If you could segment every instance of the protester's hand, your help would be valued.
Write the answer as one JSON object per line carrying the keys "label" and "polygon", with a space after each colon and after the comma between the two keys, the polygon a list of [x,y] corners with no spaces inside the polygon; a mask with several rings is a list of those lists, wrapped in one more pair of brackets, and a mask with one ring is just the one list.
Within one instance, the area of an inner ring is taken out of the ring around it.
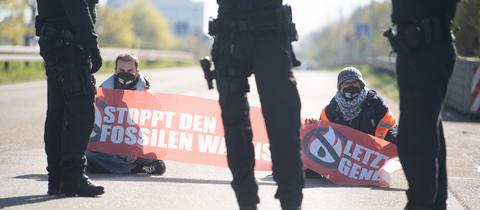
{"label": "protester's hand", "polygon": [[129,154],[126,159],[127,159],[128,162],[131,163],[135,162],[138,158],[136,154]]}
{"label": "protester's hand", "polygon": [[317,123],[318,121],[319,120],[312,118],[308,118],[310,119],[305,119],[305,122],[303,123],[308,124]]}
{"label": "protester's hand", "polygon": [[103,59],[101,56],[101,54],[98,46],[94,47],[96,48],[91,49],[90,53],[91,65],[91,72],[92,74],[98,72],[101,67],[102,67]]}

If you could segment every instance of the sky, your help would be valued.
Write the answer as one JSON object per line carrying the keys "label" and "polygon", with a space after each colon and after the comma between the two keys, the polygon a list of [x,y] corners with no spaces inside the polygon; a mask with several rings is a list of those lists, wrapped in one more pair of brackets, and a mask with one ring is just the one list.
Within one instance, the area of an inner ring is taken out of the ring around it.
{"label": "sky", "polygon": [[[317,30],[331,22],[340,19],[343,13],[344,18],[347,18],[355,8],[366,5],[373,1],[373,0],[284,0],[284,3],[292,5],[293,13],[293,17],[300,35],[306,35]],[[216,17],[217,9],[216,0],[193,0],[196,1],[203,1],[205,4],[206,21],[210,17]],[[385,1],[383,0],[374,0],[376,1]]]}
{"label": "sky", "polygon": [[[355,8],[367,5],[373,1],[380,2],[386,0],[284,0],[284,3],[292,5],[294,22],[296,23],[298,32],[302,36],[307,35],[312,32],[316,31],[325,26],[330,22],[338,20],[342,17],[347,18]],[[205,6],[205,15],[204,19],[205,23],[205,33],[207,30],[207,24],[209,17],[217,17],[217,5],[216,0],[191,0],[196,1],[204,2]],[[107,0],[100,0],[100,3],[103,3]]]}

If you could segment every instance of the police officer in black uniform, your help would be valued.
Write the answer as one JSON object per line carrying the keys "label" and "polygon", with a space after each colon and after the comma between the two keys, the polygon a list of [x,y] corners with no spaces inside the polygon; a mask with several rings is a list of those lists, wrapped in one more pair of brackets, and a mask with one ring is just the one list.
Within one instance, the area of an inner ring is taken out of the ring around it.
{"label": "police officer in black uniform", "polygon": [[216,70],[215,76],[219,94],[226,141],[228,163],[233,176],[232,186],[235,192],[240,209],[255,209],[259,199],[257,194],[258,188],[254,175],[254,148],[252,142],[252,134],[249,117],[249,106],[246,95],[249,90],[248,77],[254,73],[262,106],[262,110],[270,141],[273,175],[279,186],[274,197],[279,198],[283,209],[300,209],[303,196],[304,178],[300,156],[300,144],[299,135],[301,106],[295,80],[291,69],[293,64],[298,64],[294,58],[290,42],[297,40],[296,30],[291,18],[291,10],[289,6],[282,6],[282,0],[216,0],[219,6],[217,19],[210,22],[209,33],[215,38],[211,53]]}
{"label": "police officer in black uniform", "polygon": [[393,11],[392,15],[393,27],[385,32],[392,46],[397,53],[397,60],[396,64],[400,97],[400,117],[398,133],[398,152],[409,186],[407,193],[408,201],[405,209],[446,209],[447,189],[446,157],[445,140],[440,115],[447,88],[447,84],[453,70],[456,53],[450,28],[455,12],[457,0],[446,0],[442,1],[428,0],[421,1],[413,0],[392,0]]}
{"label": "police officer in black uniform", "polygon": [[104,187],[93,184],[85,174],[85,152],[94,123],[94,110],[95,82],[92,74],[100,69],[102,62],[94,28],[95,16],[95,6],[98,0],[37,0],[38,12],[36,23],[36,32],[39,37],[40,53],[45,62],[48,88],[48,106],[45,127],[44,139],[48,165],[48,194],[60,194],[86,196],[96,196],[104,193]]}

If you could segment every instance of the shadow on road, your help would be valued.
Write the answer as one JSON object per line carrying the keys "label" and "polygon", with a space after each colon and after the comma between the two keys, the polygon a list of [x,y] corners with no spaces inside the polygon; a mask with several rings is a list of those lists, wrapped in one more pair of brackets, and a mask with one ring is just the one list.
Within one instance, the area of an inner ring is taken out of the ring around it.
{"label": "shadow on road", "polygon": [[32,179],[38,181],[46,181],[48,180],[48,176],[45,174],[28,174],[24,175],[20,175],[12,178],[21,179]]}
{"label": "shadow on road", "polygon": [[46,195],[31,195],[14,197],[4,198],[0,198],[0,209],[8,207],[25,205],[43,202],[59,199],[65,198],[65,196],[58,196],[48,195],[44,194]]}
{"label": "shadow on road", "polygon": [[[95,180],[115,181],[128,182],[161,182],[172,183],[195,184],[205,184],[226,185],[230,185],[230,181],[222,180],[193,179],[189,178],[175,178],[156,176],[152,176],[144,174],[124,174],[117,175],[119,174],[89,174],[89,177]],[[29,174],[23,175],[13,177],[19,179],[32,179],[38,181],[47,181],[48,179],[47,175],[43,174]],[[276,185],[275,183],[267,182],[259,182],[258,185]]]}
{"label": "shadow on road", "polygon": [[[327,179],[325,178],[306,178],[305,181],[305,188],[321,188],[319,187],[328,188],[369,188],[372,190],[393,191],[405,191],[405,189],[397,188],[391,188],[372,186],[354,186],[338,185],[333,183]],[[271,181],[273,182],[274,180],[272,175],[269,175],[262,178],[260,178],[260,180],[265,181]]]}

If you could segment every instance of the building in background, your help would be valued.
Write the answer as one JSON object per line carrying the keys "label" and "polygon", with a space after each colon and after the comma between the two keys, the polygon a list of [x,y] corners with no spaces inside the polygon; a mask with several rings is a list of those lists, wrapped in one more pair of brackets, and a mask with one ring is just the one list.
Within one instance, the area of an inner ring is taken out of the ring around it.
{"label": "building in background", "polygon": [[[190,35],[199,36],[203,36],[204,18],[204,2],[196,2],[189,0],[148,0],[167,20],[170,26],[172,33],[176,36],[183,37],[192,36]],[[131,2],[131,0],[107,0],[107,5],[113,8],[119,8]]]}

